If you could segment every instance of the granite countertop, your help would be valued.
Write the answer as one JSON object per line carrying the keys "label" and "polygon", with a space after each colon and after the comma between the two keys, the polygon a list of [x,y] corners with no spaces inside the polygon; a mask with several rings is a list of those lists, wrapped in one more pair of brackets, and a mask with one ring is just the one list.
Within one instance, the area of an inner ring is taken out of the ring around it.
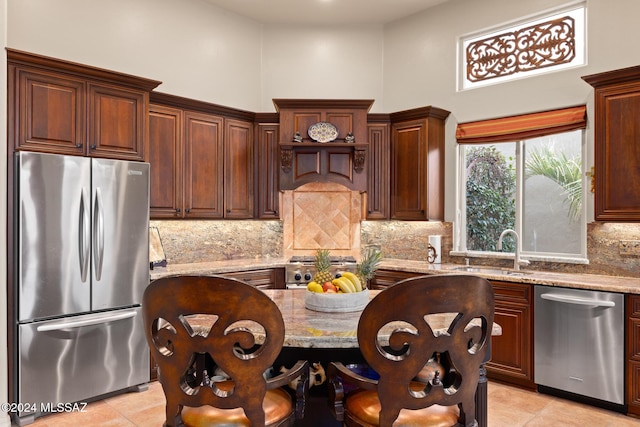
{"label": "granite countertop", "polygon": [[[396,259],[384,259],[380,265],[380,269],[429,274],[476,274],[489,279],[507,282],[535,284],[580,289],[636,294],[640,294],[640,278],[589,274],[566,273],[537,271],[524,269],[517,275],[502,274],[506,271],[491,267],[484,271],[465,272],[455,269],[463,266],[456,264],[430,264],[424,261],[416,261]],[[165,267],[158,267],[150,271],[150,280],[172,275],[185,274],[203,275],[283,267],[288,263],[288,259],[282,258],[261,258],[259,259],[246,259],[230,260],[200,263],[176,264]]]}
{"label": "granite countertop", "polygon": [[197,263],[175,264],[169,264],[165,267],[156,267],[150,271],[150,279],[155,280],[163,277],[175,275],[198,275],[217,274],[273,268],[284,267],[289,261],[284,258],[262,258],[258,259],[240,259]]}
{"label": "granite countertop", "polygon": [[[454,269],[464,266],[456,264],[430,264],[426,262],[388,259],[381,262],[380,268],[398,271],[403,271],[428,274],[476,274],[491,280],[497,280],[509,282],[535,284],[560,287],[632,294],[640,294],[640,278],[589,274],[550,272],[522,269],[518,275],[502,274],[511,270],[494,267],[486,267],[487,271],[467,272]],[[482,266],[471,266],[475,268]]]}

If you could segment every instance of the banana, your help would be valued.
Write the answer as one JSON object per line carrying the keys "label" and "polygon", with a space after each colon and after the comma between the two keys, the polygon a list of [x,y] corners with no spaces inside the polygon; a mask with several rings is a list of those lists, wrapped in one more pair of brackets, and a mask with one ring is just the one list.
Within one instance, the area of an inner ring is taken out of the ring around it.
{"label": "banana", "polygon": [[349,279],[342,277],[339,278],[339,279],[341,283],[343,283],[345,287],[349,287],[351,293],[356,292],[356,289],[354,285]]}
{"label": "banana", "polygon": [[351,282],[348,279],[340,277],[332,280],[332,283],[341,290],[345,293],[351,293],[355,292],[355,288]]}
{"label": "banana", "polygon": [[350,272],[342,272],[342,277],[346,277],[349,281],[351,281],[355,288],[355,291],[358,292],[362,291],[363,289],[360,279],[354,273]]}

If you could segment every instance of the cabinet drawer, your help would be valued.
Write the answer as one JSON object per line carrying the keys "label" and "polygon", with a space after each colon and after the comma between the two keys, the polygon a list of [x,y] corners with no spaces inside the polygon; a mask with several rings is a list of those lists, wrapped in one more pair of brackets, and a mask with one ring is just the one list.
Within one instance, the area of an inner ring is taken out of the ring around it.
{"label": "cabinet drawer", "polygon": [[285,286],[279,286],[279,282],[284,282],[284,272],[280,271],[281,274],[278,274],[280,269],[264,269],[262,270],[257,270],[228,273],[224,273],[225,276],[238,279],[250,284],[258,288],[264,289],[281,288]]}
{"label": "cabinet drawer", "polygon": [[401,271],[385,270],[378,270],[372,280],[373,284],[369,286],[373,289],[384,289],[397,283],[398,281],[413,277],[419,276],[419,273],[414,273]]}
{"label": "cabinet drawer", "polygon": [[531,286],[527,284],[521,284],[509,282],[491,281],[494,291],[496,301],[518,303],[528,305],[531,300]]}
{"label": "cabinet drawer", "polygon": [[627,402],[629,406],[628,412],[636,415],[640,414],[640,362],[629,362],[628,367],[628,378],[627,376],[628,384],[628,389]]}
{"label": "cabinet drawer", "polygon": [[633,317],[640,319],[640,296],[636,295],[629,295],[628,298],[629,298],[628,309],[628,316]]}

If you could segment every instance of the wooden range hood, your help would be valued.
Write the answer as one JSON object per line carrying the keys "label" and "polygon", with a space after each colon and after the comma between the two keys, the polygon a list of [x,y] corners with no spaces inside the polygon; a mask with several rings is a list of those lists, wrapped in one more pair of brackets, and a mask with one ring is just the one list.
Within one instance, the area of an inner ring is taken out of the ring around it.
{"label": "wooden range hood", "polygon": [[[279,145],[280,151],[280,190],[292,190],[304,184],[312,182],[332,182],[341,184],[351,189],[363,192],[367,190],[367,155],[368,147],[367,114],[375,100],[298,99],[273,99],[275,107],[279,113],[280,135]],[[331,123],[337,130],[337,136],[329,142],[317,142],[309,136],[309,128],[321,122]],[[297,133],[302,138],[294,142]],[[348,136],[354,136],[350,142]]]}

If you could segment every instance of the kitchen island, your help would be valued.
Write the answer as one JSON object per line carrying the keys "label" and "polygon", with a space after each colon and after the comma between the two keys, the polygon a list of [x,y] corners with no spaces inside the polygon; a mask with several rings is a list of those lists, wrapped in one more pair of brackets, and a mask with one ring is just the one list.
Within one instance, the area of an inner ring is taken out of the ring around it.
{"label": "kitchen island", "polygon": [[[467,267],[459,264],[431,264],[425,261],[415,261],[395,259],[385,259],[380,266],[371,289],[384,288],[379,284],[390,285],[403,278],[429,274],[477,274],[488,279],[492,283],[496,297],[496,322],[502,326],[502,335],[493,338],[492,359],[487,365],[487,376],[492,379],[534,390],[538,388],[534,378],[534,366],[533,290],[536,285],[542,285],[563,288],[610,292],[624,294],[625,314],[620,328],[624,328],[626,338],[623,355],[625,367],[625,401],[626,413],[640,417],[640,341],[635,333],[640,327],[640,277],[630,277],[538,271],[525,269],[518,272],[492,267],[471,266]],[[287,259],[264,259],[238,260],[194,264],[172,265],[151,271],[152,279],[174,274],[222,274],[265,269],[281,269],[288,263]],[[325,353],[321,349],[315,348],[316,353]]]}

